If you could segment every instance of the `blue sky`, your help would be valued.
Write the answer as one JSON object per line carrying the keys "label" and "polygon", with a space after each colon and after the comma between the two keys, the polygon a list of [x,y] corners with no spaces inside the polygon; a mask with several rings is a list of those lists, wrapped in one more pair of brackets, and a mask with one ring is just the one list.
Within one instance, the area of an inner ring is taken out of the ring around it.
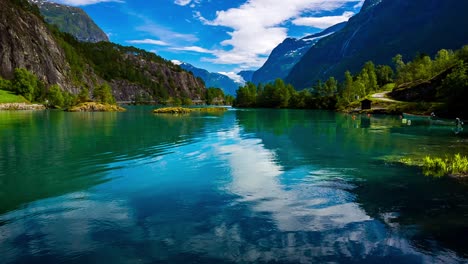
{"label": "blue sky", "polygon": [[364,0],[201,0],[54,0],[57,2],[82,7],[109,36],[111,41],[123,45],[132,45],[155,53],[167,59],[187,62],[197,67],[204,68],[212,72],[237,72],[241,70],[256,69],[262,66],[273,48],[283,41],[286,37],[299,37],[318,32],[327,27],[346,20],[360,10]]}

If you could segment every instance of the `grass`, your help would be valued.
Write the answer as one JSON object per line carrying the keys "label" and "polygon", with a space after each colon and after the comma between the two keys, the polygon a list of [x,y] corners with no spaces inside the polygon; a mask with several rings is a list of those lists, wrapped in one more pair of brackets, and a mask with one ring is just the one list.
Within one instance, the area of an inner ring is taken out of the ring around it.
{"label": "grass", "polygon": [[427,176],[432,176],[439,177],[448,175],[455,176],[468,176],[468,158],[465,156],[462,157],[460,154],[457,154],[452,157],[446,157],[445,159],[438,157],[433,157],[427,156],[424,158],[422,167],[423,169],[423,173]]}
{"label": "grass", "polygon": [[468,158],[459,154],[455,154],[455,155],[451,157],[447,156],[445,158],[437,157],[425,156],[422,160],[407,158],[402,158],[398,162],[409,166],[413,166],[420,167],[422,170],[424,175],[429,176],[438,177],[449,176],[460,177],[464,177],[468,176]]}
{"label": "grass", "polygon": [[17,95],[9,91],[1,90],[0,91],[0,103],[28,103],[28,102],[23,96]]}
{"label": "grass", "polygon": [[155,109],[152,113],[162,114],[187,114],[195,112],[214,113],[218,113],[227,111],[227,108],[221,107],[211,107],[201,108],[203,107],[195,108],[174,107],[166,107],[164,108]]}

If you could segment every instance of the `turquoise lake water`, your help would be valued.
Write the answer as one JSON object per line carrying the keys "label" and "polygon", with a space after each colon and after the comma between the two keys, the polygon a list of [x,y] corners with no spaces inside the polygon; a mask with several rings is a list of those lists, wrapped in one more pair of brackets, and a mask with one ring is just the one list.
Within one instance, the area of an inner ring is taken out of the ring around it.
{"label": "turquoise lake water", "polygon": [[468,181],[423,176],[420,170],[388,162],[399,158],[436,153],[468,153],[468,138],[464,134],[454,135],[452,128],[423,125],[402,125],[398,117],[374,116],[352,116],[333,112],[293,110],[232,110],[220,115],[198,114],[179,116],[151,114],[152,107],[130,107],[126,113],[68,113],[57,111],[27,112],[0,112],[0,257],[2,263],[457,263],[468,262]]}

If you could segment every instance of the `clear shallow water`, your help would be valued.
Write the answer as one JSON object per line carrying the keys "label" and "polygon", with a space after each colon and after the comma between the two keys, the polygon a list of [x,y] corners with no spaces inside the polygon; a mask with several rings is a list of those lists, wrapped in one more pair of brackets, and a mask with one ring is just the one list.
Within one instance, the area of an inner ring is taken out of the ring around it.
{"label": "clear shallow water", "polygon": [[0,112],[0,254],[3,263],[303,263],[319,262],[340,263],[466,263],[468,256],[468,184],[450,179],[436,179],[423,176],[418,170],[388,163],[386,157],[439,152],[448,153],[467,152],[467,138],[453,135],[449,128],[418,126],[405,127],[394,117],[358,117],[355,121],[350,116],[330,112],[289,110],[246,110],[230,111],[222,115],[157,116],[150,113],[151,107],[132,107],[125,113]]}

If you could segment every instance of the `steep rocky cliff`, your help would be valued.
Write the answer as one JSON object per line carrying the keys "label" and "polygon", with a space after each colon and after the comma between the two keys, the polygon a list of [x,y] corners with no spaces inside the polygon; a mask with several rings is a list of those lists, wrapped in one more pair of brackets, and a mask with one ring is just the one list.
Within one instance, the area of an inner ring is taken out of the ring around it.
{"label": "steep rocky cliff", "polygon": [[63,5],[47,1],[48,0],[29,0],[38,6],[47,23],[55,25],[62,31],[70,34],[80,41],[91,42],[109,41],[107,36],[95,23],[88,15],[85,11],[80,8]]}
{"label": "steep rocky cliff", "polygon": [[25,68],[32,72],[48,85],[57,84],[64,90],[77,94],[86,86],[89,90],[91,95],[95,86],[107,81],[111,84],[113,93],[118,101],[130,101],[140,98],[157,101],[170,97],[187,97],[193,99],[204,99],[205,87],[202,80],[183,70],[178,66],[154,54],[131,47],[125,47],[108,42],[90,43],[79,42],[70,35],[49,28],[37,10],[27,0],[0,0],[0,76],[7,79],[11,79],[15,68]]}
{"label": "steep rocky cliff", "polygon": [[72,86],[67,74],[70,68],[63,51],[40,17],[39,17],[15,4],[8,0],[0,0],[0,75],[8,79],[12,78],[14,69],[21,67],[26,68],[34,73],[42,80],[49,84],[58,84],[65,89],[70,90]]}

